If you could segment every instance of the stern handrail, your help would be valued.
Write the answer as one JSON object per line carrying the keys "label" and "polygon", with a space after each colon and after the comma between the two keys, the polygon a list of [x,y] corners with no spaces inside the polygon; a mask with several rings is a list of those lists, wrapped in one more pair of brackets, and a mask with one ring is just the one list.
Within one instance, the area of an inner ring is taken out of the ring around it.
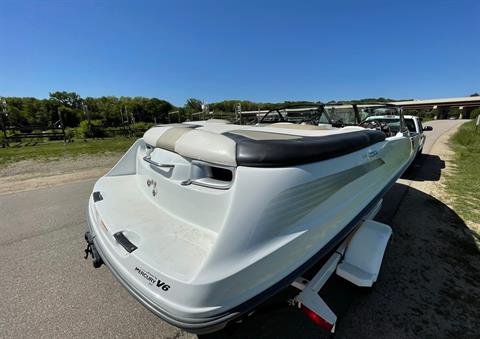
{"label": "stern handrail", "polygon": [[156,162],[152,160],[150,155],[146,155],[148,156],[143,157],[143,160],[152,165],[157,166],[155,167],[166,168],[173,168],[176,166],[172,164],[163,164]]}

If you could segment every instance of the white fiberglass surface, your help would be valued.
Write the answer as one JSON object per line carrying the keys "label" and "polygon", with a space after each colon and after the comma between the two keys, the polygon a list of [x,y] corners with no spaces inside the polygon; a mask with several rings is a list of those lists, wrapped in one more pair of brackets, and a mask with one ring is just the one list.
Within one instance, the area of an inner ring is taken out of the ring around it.
{"label": "white fiberglass surface", "polygon": [[351,132],[365,130],[364,128],[356,126],[351,126],[343,128],[332,128],[324,129],[306,130],[295,128],[296,124],[292,124],[292,128],[287,128],[285,127],[280,129],[275,127],[267,126],[269,125],[261,126],[225,124],[206,124],[198,128],[198,129],[220,134],[223,133],[236,130],[246,130],[257,131],[281,134],[289,134],[303,136],[325,136],[335,134],[349,133]]}
{"label": "white fiberglass surface", "polygon": [[[97,210],[109,233],[113,234],[121,230],[131,242],[139,248],[131,253],[140,261],[154,267],[161,267],[163,274],[185,281],[190,280],[198,270],[216,240],[216,233],[185,222],[169,214],[152,201],[139,186],[141,178],[136,175],[124,175],[126,176],[104,177],[97,182],[94,190],[102,192],[103,200],[96,203]],[[123,253],[123,249],[119,247],[119,253]]]}
{"label": "white fiberglass surface", "polygon": [[[129,255],[120,245],[112,246],[118,261],[128,278],[165,307],[191,309],[187,312],[200,312],[195,308],[218,307],[227,310],[256,295],[272,285],[300,266],[329,241],[368,204],[397,173],[407,160],[411,149],[410,140],[397,136],[361,150],[337,158],[290,168],[259,168],[237,167],[232,187],[227,190],[218,190],[192,185],[181,185],[188,158],[182,161],[162,150],[155,150],[152,154],[153,161],[175,163],[175,171],[164,174],[143,161],[144,152],[141,148],[138,153],[136,174],[101,178],[94,188],[102,193],[103,200],[94,203],[110,235],[121,230],[139,248]],[[159,294],[157,286],[149,286],[132,272],[137,265],[167,279],[171,287],[167,294]],[[160,193],[154,198],[146,182],[150,178],[156,181]],[[206,215],[207,206],[216,213]],[[351,170],[359,175],[345,177]],[[136,161],[132,156],[124,161]],[[116,245],[112,236],[109,241]],[[215,227],[208,228],[214,222]]]}

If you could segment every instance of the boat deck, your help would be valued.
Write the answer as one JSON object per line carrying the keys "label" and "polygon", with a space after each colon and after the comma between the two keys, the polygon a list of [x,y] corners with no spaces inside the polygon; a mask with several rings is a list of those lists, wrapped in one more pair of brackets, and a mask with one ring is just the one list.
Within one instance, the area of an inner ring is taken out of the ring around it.
{"label": "boat deck", "polygon": [[[162,273],[180,280],[188,281],[194,277],[216,240],[216,233],[212,231],[185,222],[163,210],[149,197],[140,188],[140,181],[145,177],[136,175],[126,175],[122,176],[107,176],[100,179],[94,189],[101,192],[103,200],[94,204],[98,213],[108,232],[112,235],[117,232],[122,232],[138,248],[132,254],[147,266],[162,267]],[[118,251],[125,251],[119,245]]]}

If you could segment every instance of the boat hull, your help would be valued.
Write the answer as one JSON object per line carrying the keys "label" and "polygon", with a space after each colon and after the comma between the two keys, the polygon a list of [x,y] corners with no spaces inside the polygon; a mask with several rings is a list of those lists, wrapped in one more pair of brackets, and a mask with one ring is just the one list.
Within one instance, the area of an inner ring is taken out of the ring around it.
{"label": "boat hull", "polygon": [[[105,263],[127,290],[149,310],[173,325],[195,333],[211,332],[222,328],[229,322],[250,311],[285,287],[336,247],[368,216],[388,189],[410,164],[413,152],[408,138],[398,136],[347,155],[315,163],[285,168],[252,168],[239,166],[235,170],[235,177],[230,188],[221,192],[205,187],[182,187],[170,176],[144,165],[140,160],[146,153],[145,145],[139,140],[112,171],[96,183],[94,192],[101,192],[103,201],[90,199],[87,218],[94,245]],[[176,193],[180,188],[187,191],[184,197],[196,196],[198,206],[187,201],[180,219],[177,205],[172,208],[163,199]],[[139,248],[129,254],[112,237],[115,232],[123,232]],[[144,182],[153,177],[161,193],[155,196]],[[176,159],[174,154],[161,153],[156,155],[159,162],[168,158],[182,164],[185,159]],[[156,208],[156,217],[142,215]],[[205,203],[213,209],[204,213]]]}

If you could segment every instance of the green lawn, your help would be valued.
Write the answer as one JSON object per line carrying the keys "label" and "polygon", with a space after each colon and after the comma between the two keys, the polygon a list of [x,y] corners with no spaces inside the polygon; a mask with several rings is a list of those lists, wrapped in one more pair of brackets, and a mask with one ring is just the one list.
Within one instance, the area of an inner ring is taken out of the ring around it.
{"label": "green lawn", "polygon": [[25,142],[20,145],[17,143],[12,143],[11,147],[4,148],[0,148],[0,166],[13,162],[28,159],[56,160],[66,156],[72,157],[87,154],[99,154],[107,152],[125,152],[134,142],[136,138],[120,137],[111,137],[113,138],[95,139],[89,139],[85,141],[82,139],[77,139],[73,142],[65,143],[62,141],[54,141],[39,143],[36,145],[24,146]]}
{"label": "green lawn", "polygon": [[480,223],[480,127],[477,133],[475,131],[475,121],[471,121],[462,125],[457,132],[451,139],[451,144],[455,153],[455,161],[456,169],[455,174],[447,177],[447,189],[454,199],[454,206],[457,212],[465,219],[478,223]]}

